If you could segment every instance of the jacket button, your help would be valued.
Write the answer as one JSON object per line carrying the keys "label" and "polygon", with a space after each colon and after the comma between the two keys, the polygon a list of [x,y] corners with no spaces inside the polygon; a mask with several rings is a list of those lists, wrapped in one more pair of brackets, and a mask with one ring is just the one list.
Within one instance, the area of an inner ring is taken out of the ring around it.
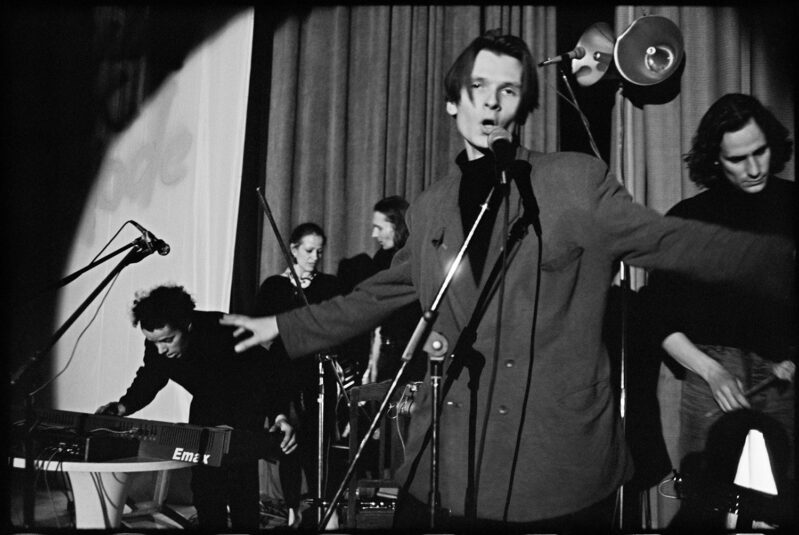
{"label": "jacket button", "polygon": [[515,365],[515,361],[512,359],[507,359],[504,364],[506,368],[511,368]]}
{"label": "jacket button", "polygon": [[498,409],[499,414],[504,415],[508,414],[509,410],[509,408],[508,407],[504,405],[500,405]]}

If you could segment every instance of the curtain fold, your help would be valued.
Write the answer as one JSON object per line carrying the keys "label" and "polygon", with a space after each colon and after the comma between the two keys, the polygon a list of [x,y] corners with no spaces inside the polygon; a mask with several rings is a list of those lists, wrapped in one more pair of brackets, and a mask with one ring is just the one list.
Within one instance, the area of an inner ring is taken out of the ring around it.
{"label": "curtain fold", "polygon": [[[496,26],[526,39],[537,59],[555,48],[555,7],[527,6],[468,6],[381,5],[375,6],[323,6],[286,16],[274,29],[264,190],[284,241],[294,226],[304,221],[316,221],[329,235],[322,268],[335,274],[339,260],[375,248],[370,237],[372,205],[382,197],[397,194],[411,200],[447,171],[463,145],[444,106],[443,76],[457,55],[475,36]],[[524,143],[533,148],[550,150],[557,144],[556,97],[552,88],[541,79],[541,107],[520,132]],[[260,251],[259,280],[286,268],[278,241],[268,222],[264,220]],[[540,75],[552,77],[552,71]]]}

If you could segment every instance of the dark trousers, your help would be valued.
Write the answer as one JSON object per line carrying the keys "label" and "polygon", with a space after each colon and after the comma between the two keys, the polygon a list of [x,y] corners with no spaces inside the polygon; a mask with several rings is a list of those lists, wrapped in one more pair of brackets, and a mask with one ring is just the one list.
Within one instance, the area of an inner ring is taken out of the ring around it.
{"label": "dark trousers", "polygon": [[228,505],[230,510],[231,529],[250,531],[258,529],[260,520],[259,509],[260,498],[258,465],[257,461],[235,462],[221,467],[196,466],[192,468],[191,488],[193,493],[193,501],[197,512],[199,527],[203,529],[224,531],[228,531]]}
{"label": "dark trousers", "polygon": [[[318,439],[319,427],[318,402],[315,396],[317,387],[304,387],[299,404],[300,408],[298,416],[300,421],[295,429],[298,446],[296,451],[297,463],[305,474],[308,496],[317,497],[318,465],[319,456]],[[335,432],[336,418],[337,385],[335,379],[331,379],[330,369],[326,365],[325,387],[323,467],[327,468],[327,473],[323,473],[323,500],[328,494],[330,485],[328,484],[330,468],[328,464],[331,440]],[[292,468],[297,465],[293,464],[280,471],[281,480],[284,486],[284,494],[286,483],[292,489],[301,487],[302,473]],[[289,497],[284,496],[290,508]],[[286,479],[283,479],[285,473]]]}
{"label": "dark trousers", "polygon": [[[448,531],[455,532],[470,531],[484,533],[508,533],[521,532],[528,533],[551,532],[566,534],[595,533],[609,533],[612,529],[616,492],[590,506],[567,515],[528,522],[504,522],[496,520],[470,519],[463,517],[438,515],[434,532]],[[428,505],[405,493],[399,500],[395,511],[393,529],[400,531],[430,532]]]}
{"label": "dark trousers", "polygon": [[301,467],[299,455],[296,451],[289,455],[282,455],[279,459],[278,463],[278,468],[282,492],[284,501],[287,507],[297,509],[299,505],[301,493]]}

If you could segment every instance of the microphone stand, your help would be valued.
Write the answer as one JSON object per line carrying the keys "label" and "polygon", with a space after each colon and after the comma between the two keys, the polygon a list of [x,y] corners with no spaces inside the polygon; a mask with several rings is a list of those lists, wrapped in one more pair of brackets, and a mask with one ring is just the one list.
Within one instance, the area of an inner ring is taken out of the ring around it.
{"label": "microphone stand", "polygon": [[[391,399],[408,364],[422,341],[427,339],[438,316],[438,309],[459,267],[477,228],[489,206],[490,201],[496,188],[492,187],[481,207],[477,217],[452,263],[444,279],[430,308],[423,313],[401,357],[401,364],[372,421],[351,461],[339,486],[319,526],[320,531],[326,525],[351,478],[362,453],[368,442],[369,438],[380,423],[388,408]],[[431,486],[431,495],[434,499],[430,502],[430,517],[432,523],[438,500],[438,489]],[[431,424],[435,428],[439,425],[436,421]],[[439,415],[437,410],[433,414],[437,419]]]}
{"label": "microphone stand", "polygon": [[433,403],[431,412],[432,420],[431,470],[430,474],[429,513],[429,525],[431,529],[435,528],[435,516],[437,508],[440,503],[439,482],[439,447],[440,415],[441,385],[445,355],[448,347],[445,339],[432,339],[439,333],[433,332],[430,335],[432,350],[427,352],[430,364],[430,380]]}
{"label": "microphone stand", "polygon": [[[36,351],[30,359],[19,367],[12,377],[10,382],[11,388],[24,385],[23,378],[53,347],[80,315],[113,279],[128,265],[138,262],[155,251],[147,246],[140,237],[136,240],[62,280],[61,287],[81,274],[127,249],[131,249],[128,253],[91,293],[53,335],[44,347]],[[31,391],[26,393],[25,402],[25,426],[24,445],[25,455],[23,501],[23,522],[26,528],[32,527],[33,523],[35,483],[33,460],[33,432],[35,425],[33,408],[35,391]]]}
{"label": "microphone stand", "polygon": [[[476,337],[477,327],[487,308],[489,299],[495,286],[497,277],[501,274],[505,262],[504,251],[498,257],[486,281],[467,325],[461,332],[450,355],[450,362],[446,372],[447,377],[443,384],[437,403],[437,410],[439,414],[443,404],[443,400],[456,380],[458,380],[464,367],[468,366],[467,360],[472,352],[471,347]],[[508,252],[509,257],[514,257],[517,244],[528,234],[528,225],[534,225],[537,234],[540,226],[534,204],[529,211],[525,206],[525,215],[517,219],[506,238],[505,248]],[[413,479],[421,453],[431,441],[435,426],[431,424],[424,439],[420,452],[413,464],[408,480]],[[472,373],[477,373],[482,366],[478,363]],[[467,496],[472,489],[471,484],[466,490]]]}
{"label": "microphone stand", "polygon": [[136,238],[134,241],[92,262],[84,267],[45,288],[49,290],[52,290],[60,288],[68,284],[86,272],[103,263],[111,258],[132,247],[137,246],[142,246],[147,247],[146,242],[143,242],[142,238]]}

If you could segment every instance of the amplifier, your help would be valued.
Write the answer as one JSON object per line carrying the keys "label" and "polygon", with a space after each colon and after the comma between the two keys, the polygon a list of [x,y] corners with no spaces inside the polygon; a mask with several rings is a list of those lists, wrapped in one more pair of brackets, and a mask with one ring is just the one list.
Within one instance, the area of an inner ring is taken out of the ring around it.
{"label": "amplifier", "polygon": [[357,500],[354,514],[351,516],[346,503],[341,506],[343,517],[347,519],[347,527],[357,527],[357,529],[374,530],[378,530],[391,529],[393,525],[393,520],[396,504],[394,500]]}

